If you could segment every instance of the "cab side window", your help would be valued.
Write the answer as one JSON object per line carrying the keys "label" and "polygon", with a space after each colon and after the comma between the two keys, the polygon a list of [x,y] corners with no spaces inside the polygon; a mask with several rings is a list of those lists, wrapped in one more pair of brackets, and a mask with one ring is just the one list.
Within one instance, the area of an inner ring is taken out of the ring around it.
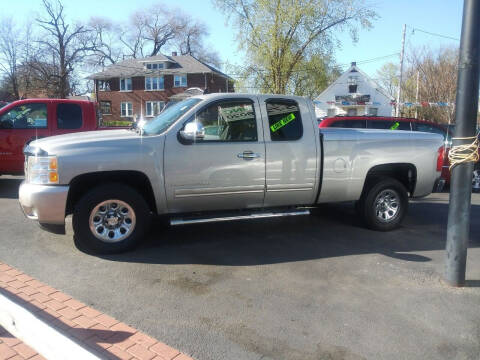
{"label": "cab side window", "polygon": [[383,119],[381,120],[368,120],[368,124],[367,127],[373,129],[399,130],[411,131],[410,122],[408,121],[398,121],[395,119]]}
{"label": "cab side window", "polygon": [[193,121],[200,123],[203,128],[204,134],[204,138],[196,141],[198,142],[210,142],[214,141],[221,142],[257,141],[258,139],[256,118],[254,108],[253,101],[249,100],[231,101],[222,101],[209,105],[196,114],[196,118]]}
{"label": "cab side window", "polygon": [[269,123],[270,135],[272,141],[290,141],[299,140],[303,134],[303,130],[302,121],[299,108],[298,103],[292,100],[274,99],[266,100],[266,106]]}
{"label": "cab side window", "polygon": [[62,103],[57,105],[57,125],[58,129],[78,129],[82,127],[82,110],[80,105],[71,103]]}
{"label": "cab side window", "polygon": [[7,129],[38,129],[47,128],[47,105],[44,103],[32,103],[30,104],[18,105],[0,117],[0,128]]}

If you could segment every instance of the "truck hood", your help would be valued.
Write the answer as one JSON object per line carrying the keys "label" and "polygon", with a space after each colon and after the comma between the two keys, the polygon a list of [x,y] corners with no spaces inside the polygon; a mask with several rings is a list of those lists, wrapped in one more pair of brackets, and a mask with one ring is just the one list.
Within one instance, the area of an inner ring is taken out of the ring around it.
{"label": "truck hood", "polygon": [[36,140],[30,143],[30,146],[37,147],[50,153],[54,154],[56,150],[64,148],[72,148],[76,147],[83,148],[90,144],[99,143],[105,144],[106,142],[115,141],[139,139],[142,137],[133,130],[121,129],[117,130],[103,130],[73,133],[49,137]]}

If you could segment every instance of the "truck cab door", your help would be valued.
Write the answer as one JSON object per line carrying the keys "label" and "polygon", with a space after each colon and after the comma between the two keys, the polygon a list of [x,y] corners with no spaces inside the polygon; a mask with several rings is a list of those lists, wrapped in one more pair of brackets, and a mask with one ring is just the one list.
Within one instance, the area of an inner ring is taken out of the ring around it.
{"label": "truck cab door", "polygon": [[321,163],[319,137],[315,118],[304,99],[293,100],[276,97],[261,96],[259,100],[262,113],[266,148],[266,191],[264,207],[296,205],[306,205],[314,203],[319,184]]}
{"label": "truck cab door", "polygon": [[41,102],[34,102],[30,103],[22,103],[15,106],[4,108],[0,115],[0,174],[23,174],[24,162],[23,148],[25,144],[36,139],[49,136],[50,132],[49,127],[49,120],[50,110],[47,103]]}
{"label": "truck cab door", "polygon": [[[212,101],[198,111],[175,130],[167,132],[164,154],[165,187],[169,212],[190,212],[194,211],[257,208],[263,205],[265,186],[265,150],[260,112],[255,95],[242,98],[233,98]],[[195,140],[186,141],[180,133],[193,127],[198,131]]]}

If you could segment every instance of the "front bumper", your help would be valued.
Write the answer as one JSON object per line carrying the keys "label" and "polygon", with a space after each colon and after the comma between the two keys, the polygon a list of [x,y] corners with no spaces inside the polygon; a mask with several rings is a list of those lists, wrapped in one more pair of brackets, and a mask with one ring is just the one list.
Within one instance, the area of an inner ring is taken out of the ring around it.
{"label": "front bumper", "polygon": [[19,190],[19,200],[22,210],[27,218],[38,221],[40,225],[47,230],[52,229],[58,229],[54,232],[58,232],[59,227],[65,226],[65,213],[69,186],[39,185],[26,183],[25,181],[21,183]]}

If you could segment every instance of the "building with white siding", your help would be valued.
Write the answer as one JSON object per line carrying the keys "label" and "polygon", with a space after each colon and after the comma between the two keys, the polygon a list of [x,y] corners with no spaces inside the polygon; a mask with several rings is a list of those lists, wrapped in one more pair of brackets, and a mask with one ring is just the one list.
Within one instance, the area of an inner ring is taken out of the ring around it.
{"label": "building with white siding", "polygon": [[343,115],[356,116],[361,115],[384,116],[392,116],[394,111],[393,100],[393,96],[389,95],[374,81],[357,67],[356,63],[352,62],[351,67],[326,89],[314,100],[316,113],[318,118],[329,116]]}

